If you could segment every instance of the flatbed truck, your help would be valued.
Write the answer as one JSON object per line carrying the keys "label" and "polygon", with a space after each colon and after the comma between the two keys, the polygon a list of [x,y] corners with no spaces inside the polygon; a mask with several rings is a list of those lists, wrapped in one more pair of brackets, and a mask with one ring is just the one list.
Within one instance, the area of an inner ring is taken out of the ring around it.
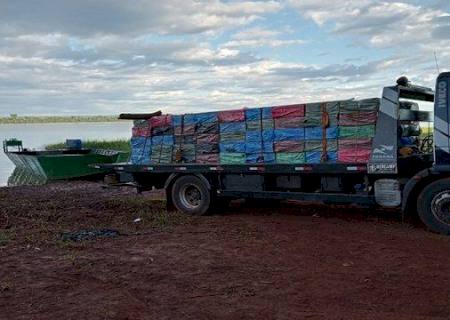
{"label": "flatbed truck", "polygon": [[[223,165],[219,164],[161,164],[135,165],[128,163],[108,164],[98,165],[98,168],[107,169],[119,176],[131,175],[139,191],[164,188],[168,205],[190,215],[202,215],[212,208],[225,205],[230,199],[268,199],[314,201],[330,204],[352,204],[368,206],[375,206],[400,209],[404,215],[417,214],[426,226],[433,231],[444,234],[450,234],[450,110],[449,101],[450,72],[439,74],[436,83],[436,90],[411,84],[405,77],[399,78],[396,85],[383,88],[369,163],[274,164]],[[432,129],[427,137],[422,137],[417,149],[405,154],[401,150],[400,139],[402,126],[428,122]],[[419,103],[434,102],[434,110],[421,110]]]}

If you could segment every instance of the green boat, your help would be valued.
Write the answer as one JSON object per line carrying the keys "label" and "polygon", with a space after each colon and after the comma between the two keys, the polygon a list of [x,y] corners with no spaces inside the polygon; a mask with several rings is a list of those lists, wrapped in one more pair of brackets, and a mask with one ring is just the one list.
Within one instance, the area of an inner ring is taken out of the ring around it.
{"label": "green boat", "polygon": [[98,175],[104,173],[101,169],[97,169],[89,165],[97,163],[106,163],[127,162],[129,157],[129,153],[113,150],[96,149],[70,148],[58,150],[46,151],[36,151],[23,148],[22,141],[15,139],[11,139],[3,141],[3,149],[8,158],[15,164],[16,168],[29,172],[47,181],[51,180],[70,179]]}

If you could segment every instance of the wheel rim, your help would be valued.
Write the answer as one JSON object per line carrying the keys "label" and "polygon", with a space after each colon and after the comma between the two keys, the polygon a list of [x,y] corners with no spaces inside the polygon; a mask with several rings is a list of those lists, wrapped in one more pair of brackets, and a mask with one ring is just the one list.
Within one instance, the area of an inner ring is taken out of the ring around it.
{"label": "wheel rim", "polygon": [[202,197],[200,189],[194,185],[190,184],[187,184],[182,187],[180,191],[180,198],[181,202],[185,207],[190,209],[194,209],[200,206],[202,199]]}
{"label": "wheel rim", "polygon": [[450,191],[443,191],[435,196],[432,201],[431,205],[431,209],[432,213],[436,219],[440,222],[444,224],[450,225]]}

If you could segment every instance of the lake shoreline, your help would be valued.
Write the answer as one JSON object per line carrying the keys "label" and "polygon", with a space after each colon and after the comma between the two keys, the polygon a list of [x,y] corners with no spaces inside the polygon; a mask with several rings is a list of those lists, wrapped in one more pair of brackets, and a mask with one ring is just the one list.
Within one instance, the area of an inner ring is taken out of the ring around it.
{"label": "lake shoreline", "polygon": [[118,116],[47,116],[43,117],[39,116],[11,116],[9,117],[0,117],[0,125],[5,124],[35,124],[58,123],[85,123],[108,122],[119,122]]}

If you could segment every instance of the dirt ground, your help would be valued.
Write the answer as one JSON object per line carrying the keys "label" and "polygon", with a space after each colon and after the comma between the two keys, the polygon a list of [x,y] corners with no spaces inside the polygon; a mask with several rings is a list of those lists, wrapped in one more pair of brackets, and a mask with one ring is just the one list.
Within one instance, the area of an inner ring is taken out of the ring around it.
{"label": "dirt ground", "polygon": [[[160,194],[136,195],[132,189],[104,189],[97,183],[73,182],[36,187],[0,188],[0,319],[450,319],[450,238],[430,233],[422,227],[402,222],[394,212],[369,212],[359,209],[288,203],[276,208],[254,208],[242,203],[236,203],[223,213],[205,217],[193,218],[166,212]],[[117,237],[78,242],[62,241],[63,232],[102,228],[118,229],[122,235]]]}

